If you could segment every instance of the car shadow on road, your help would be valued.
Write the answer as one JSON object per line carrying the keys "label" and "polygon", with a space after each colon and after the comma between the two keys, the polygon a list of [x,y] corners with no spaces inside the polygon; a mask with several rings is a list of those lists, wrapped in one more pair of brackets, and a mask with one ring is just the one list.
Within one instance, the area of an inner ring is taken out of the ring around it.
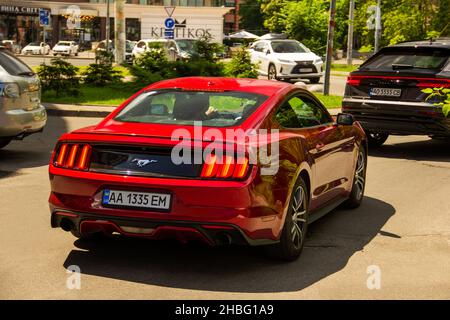
{"label": "car shadow on road", "polygon": [[[375,157],[413,160],[420,161],[450,162],[450,141],[427,139],[428,140],[406,141],[404,142],[397,138],[394,143],[385,144],[377,148],[373,148],[369,150],[369,155]],[[391,139],[387,142],[393,141]]]}
{"label": "car shadow on road", "polygon": [[94,242],[78,240],[74,243],[77,249],[71,251],[63,264],[65,268],[71,265],[79,265],[81,273],[139,283],[176,288],[215,291],[240,292],[278,292],[295,291],[305,288],[345,267],[351,256],[365,247],[381,230],[390,217],[395,214],[395,210],[390,204],[366,196],[361,207],[355,210],[336,210],[310,226],[309,235],[301,258],[295,262],[285,263],[267,259],[258,248],[232,246],[211,248],[205,246],[189,244],[185,246],[173,243],[118,237]]}
{"label": "car shadow on road", "polygon": [[49,162],[53,148],[60,135],[68,131],[68,127],[65,119],[61,117],[49,117],[47,123],[47,124],[42,133],[33,134],[20,141],[13,140],[11,143],[4,148],[0,150],[0,179],[17,175],[20,169],[38,167],[47,165]]}

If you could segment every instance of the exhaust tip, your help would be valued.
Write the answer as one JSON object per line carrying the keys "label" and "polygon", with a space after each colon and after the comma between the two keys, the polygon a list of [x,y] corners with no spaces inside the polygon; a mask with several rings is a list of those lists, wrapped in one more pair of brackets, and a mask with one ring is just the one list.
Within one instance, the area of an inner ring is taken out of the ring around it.
{"label": "exhaust tip", "polygon": [[60,223],[60,227],[65,231],[71,231],[74,227],[74,225],[72,221],[66,218],[63,218]]}
{"label": "exhaust tip", "polygon": [[222,245],[228,245],[232,244],[232,238],[228,233],[224,232],[220,232],[219,234],[218,232],[216,236],[215,236],[217,243],[221,244]]}

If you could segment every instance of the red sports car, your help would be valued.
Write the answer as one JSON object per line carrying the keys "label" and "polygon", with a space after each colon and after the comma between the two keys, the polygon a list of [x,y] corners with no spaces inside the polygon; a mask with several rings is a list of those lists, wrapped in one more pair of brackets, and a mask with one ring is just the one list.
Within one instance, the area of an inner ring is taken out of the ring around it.
{"label": "red sports car", "polygon": [[81,129],[65,134],[58,140],[49,165],[51,192],[49,200],[52,227],[59,227],[81,238],[91,238],[95,235],[118,233],[127,236],[161,239],[173,237],[182,241],[201,240],[211,245],[230,244],[264,245],[272,256],[287,260],[296,259],[302,251],[308,224],[340,205],[352,208],[358,207],[363,199],[367,158],[367,140],[359,124],[349,114],[338,114],[336,122],[321,103],[309,92],[295,85],[275,81],[244,79],[191,77],[162,81],[149,86],[134,95],[97,125]]}

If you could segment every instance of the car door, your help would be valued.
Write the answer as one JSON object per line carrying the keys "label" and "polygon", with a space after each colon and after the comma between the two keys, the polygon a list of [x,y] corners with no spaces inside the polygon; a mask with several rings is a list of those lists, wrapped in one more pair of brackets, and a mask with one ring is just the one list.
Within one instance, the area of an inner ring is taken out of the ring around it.
{"label": "car door", "polygon": [[261,60],[260,58],[261,58],[262,51],[264,44],[263,42],[256,42],[252,47],[250,51],[251,62],[257,64],[259,73],[264,75],[265,70],[262,69],[260,64]]}
{"label": "car door", "polygon": [[337,125],[323,106],[313,97],[306,93],[302,92],[289,96],[280,106],[275,114],[275,118],[282,128],[289,133],[298,134],[304,137],[306,151],[312,162],[312,187],[311,210],[313,211],[325,205],[331,201],[344,196],[348,187],[350,172],[353,165],[354,137],[343,128]]}
{"label": "car door", "polygon": [[268,74],[268,70],[271,59],[271,51],[270,47],[268,43],[264,42],[262,46],[260,55],[259,57],[260,69],[263,70],[265,75]]}

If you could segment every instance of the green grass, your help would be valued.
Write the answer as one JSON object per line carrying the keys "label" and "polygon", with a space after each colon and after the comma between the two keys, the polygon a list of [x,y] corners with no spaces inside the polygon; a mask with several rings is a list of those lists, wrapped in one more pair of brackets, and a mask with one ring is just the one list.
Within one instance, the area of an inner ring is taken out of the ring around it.
{"label": "green grass", "polygon": [[81,86],[80,91],[80,95],[76,97],[66,96],[57,96],[54,92],[50,91],[42,93],[42,101],[49,103],[75,104],[86,105],[96,105],[115,106],[119,105],[131,96],[135,92],[125,87],[115,86],[104,87],[100,88],[94,87]]}
{"label": "green grass", "polygon": [[341,108],[342,101],[343,97],[341,96],[334,95],[330,95],[326,96],[320,93],[314,93],[314,94],[324,105],[327,109],[337,108]]}
{"label": "green grass", "polygon": [[[75,104],[84,105],[96,105],[115,106],[119,105],[131,96],[135,91],[126,86],[116,85],[98,88],[96,87],[81,86],[80,91],[80,95],[76,97],[64,96],[57,97],[54,92],[42,92],[42,101],[49,103]],[[341,108],[342,96],[331,95],[325,96],[320,93],[314,93],[315,96],[324,104],[326,108]],[[232,97],[223,97],[220,99],[215,99],[213,106],[220,110],[226,109],[228,110],[240,108],[240,101],[234,101]]]}
{"label": "green grass", "polygon": [[347,72],[351,72],[355,70],[360,66],[358,65],[347,66],[346,64],[332,64],[331,67],[331,71]]}
{"label": "green grass", "polygon": [[[118,65],[120,66],[114,66],[114,69],[120,72],[120,75],[124,76],[122,77],[131,76],[130,72],[129,71],[126,67],[122,66]],[[88,67],[89,66],[78,66],[78,74],[81,75],[81,73],[85,71]],[[37,70],[39,66],[35,66],[31,67],[34,72],[37,72]]]}

